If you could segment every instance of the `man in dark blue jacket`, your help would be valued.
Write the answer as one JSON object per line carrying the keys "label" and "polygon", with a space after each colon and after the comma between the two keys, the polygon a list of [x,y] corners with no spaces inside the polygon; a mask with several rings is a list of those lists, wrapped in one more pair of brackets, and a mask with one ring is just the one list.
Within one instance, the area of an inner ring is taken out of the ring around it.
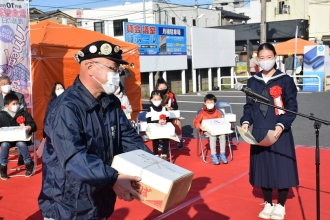
{"label": "man in dark blue jacket", "polygon": [[130,202],[134,198],[143,199],[131,186],[132,181],[140,181],[141,177],[120,174],[110,166],[115,155],[133,150],[140,149],[152,153],[143,143],[142,139],[136,132],[121,109],[120,101],[113,94],[119,86],[119,77],[118,68],[119,64],[128,64],[121,58],[122,51],[120,47],[105,41],[97,41],[86,46],[74,57],[80,65],[80,73],[73,85],[54,101],[46,117],[44,127],[46,135],[45,147],[42,155],[43,165],[43,176],[42,189],[38,199],[40,208],[43,216],[48,219],[59,219],[63,220],[76,219],[106,219],[113,213],[116,197]]}

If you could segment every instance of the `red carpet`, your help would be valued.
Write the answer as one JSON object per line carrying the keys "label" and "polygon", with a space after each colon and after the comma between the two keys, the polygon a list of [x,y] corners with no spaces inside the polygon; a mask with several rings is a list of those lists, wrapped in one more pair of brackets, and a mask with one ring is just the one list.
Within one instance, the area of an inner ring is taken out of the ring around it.
{"label": "red carpet", "polygon": [[[201,159],[196,156],[196,139],[186,139],[187,147],[180,151],[176,150],[172,150],[174,163],[194,172],[194,179],[189,193],[184,201],[172,209],[165,213],[161,213],[137,201],[127,202],[119,200],[117,202],[116,207],[111,219],[139,220],[142,219],[178,219],[182,220],[189,219],[225,220],[229,219],[234,220],[239,219],[249,220],[258,219],[258,214],[262,209],[261,203],[263,202],[261,190],[250,185],[248,179],[249,155],[249,146],[243,142],[233,147],[234,155],[234,160],[226,165],[222,164],[218,166],[211,164],[205,164]],[[39,158],[39,163],[36,174],[30,178],[20,177],[13,177],[6,181],[0,180],[0,219],[25,219],[34,220],[43,219],[40,214],[38,208],[37,199],[41,186],[41,167]],[[297,146],[296,150],[297,154],[298,162],[300,185],[290,190],[289,197],[286,204],[286,214],[285,219],[296,220],[312,220],[316,219],[315,149],[310,147]],[[328,170],[330,166],[330,149],[321,149],[321,164],[320,169],[321,183],[321,219],[330,219],[330,209],[327,207],[330,202],[330,179],[328,174]],[[9,174],[15,173],[18,171],[9,171]],[[276,198],[276,192],[274,194]]]}

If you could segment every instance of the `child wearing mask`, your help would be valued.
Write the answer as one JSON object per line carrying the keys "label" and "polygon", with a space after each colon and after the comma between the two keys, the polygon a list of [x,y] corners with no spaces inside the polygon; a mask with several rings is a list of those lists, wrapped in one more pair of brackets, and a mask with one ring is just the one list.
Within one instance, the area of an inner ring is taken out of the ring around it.
{"label": "child wearing mask", "polygon": [[[178,105],[176,100],[175,95],[172,91],[170,91],[168,84],[163,78],[159,78],[157,81],[156,86],[157,91],[159,91],[163,96],[163,100],[162,104],[168,111],[173,110],[178,110]],[[175,128],[175,132],[178,136],[180,140],[180,141],[178,144],[178,150],[182,150],[184,146],[183,145],[182,132],[182,128],[181,121],[177,118],[173,118],[175,119],[171,119],[171,122]]]}
{"label": "child wearing mask", "polygon": [[211,135],[207,132],[205,130],[202,126],[202,121],[207,119],[211,119],[222,118],[223,116],[220,110],[216,109],[215,105],[217,100],[215,96],[212,94],[208,94],[204,97],[204,101],[203,108],[195,118],[193,122],[194,126],[199,130],[201,134],[205,134],[209,139],[209,143],[211,151],[211,155],[212,161],[214,165],[219,165],[220,163],[216,153],[216,142],[217,138],[219,138],[220,150],[220,159],[222,163],[227,164],[228,162],[226,158],[225,152],[225,148],[226,144],[225,135],[213,136]]}
{"label": "child wearing mask", "polygon": [[128,119],[131,119],[131,115],[133,111],[132,108],[132,107],[127,96],[123,93],[124,86],[123,88],[123,86],[120,82],[120,86],[114,94],[115,94],[118,99],[119,99],[121,103],[121,107]]}
{"label": "child wearing mask", "polygon": [[[167,110],[163,105],[162,107],[163,95],[158,91],[152,91],[150,98],[151,106],[148,110],[148,112],[146,116],[147,118],[147,123],[158,123],[162,125],[164,125],[168,122],[170,122],[169,117],[169,115]],[[153,145],[153,151],[154,155],[158,155],[158,149],[159,141],[161,140],[163,143],[163,147],[162,151],[161,158],[166,160],[167,159],[167,155],[169,144],[169,139],[155,139],[153,141],[152,139]],[[165,114],[166,118],[163,117]]]}
{"label": "child wearing mask", "polygon": [[[10,93],[5,96],[4,101],[5,108],[0,112],[0,127],[25,126],[27,134],[31,134],[37,130],[37,126],[32,117],[24,108],[20,108],[19,103],[19,98],[14,94]],[[30,177],[33,173],[34,167],[34,163],[31,158],[29,151],[28,146],[31,145],[31,141],[4,141],[6,142],[1,142],[0,165],[1,176],[0,176],[2,180],[8,180],[7,169],[9,149],[16,146],[19,150],[23,158],[24,162],[26,166],[26,171],[25,176]]]}

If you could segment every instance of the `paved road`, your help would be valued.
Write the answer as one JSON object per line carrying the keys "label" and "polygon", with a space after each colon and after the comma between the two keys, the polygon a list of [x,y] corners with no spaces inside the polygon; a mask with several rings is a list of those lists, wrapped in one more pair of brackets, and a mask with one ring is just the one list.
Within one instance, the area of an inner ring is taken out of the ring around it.
{"label": "paved road", "polygon": [[[299,112],[308,115],[313,112],[315,117],[330,121],[330,92],[299,92],[298,95]],[[185,118],[182,122],[183,126],[183,135],[190,138],[196,134],[196,129],[193,128],[192,122],[196,114],[197,110],[201,109],[206,92],[204,92],[200,95],[193,93],[176,96],[178,101],[180,112],[181,110],[181,116]],[[315,138],[315,132],[313,124],[313,121],[299,116],[298,115],[293,124],[293,132],[296,145],[303,145],[314,146],[316,145]],[[237,122],[241,118],[243,111],[243,106],[245,103],[245,95],[242,91],[228,90],[223,91],[216,91],[210,92],[216,96],[218,100],[226,100],[232,104],[233,111],[237,116]],[[322,125],[320,131],[320,146],[330,147],[330,126]],[[149,100],[143,100],[143,109],[147,109],[149,105]]]}

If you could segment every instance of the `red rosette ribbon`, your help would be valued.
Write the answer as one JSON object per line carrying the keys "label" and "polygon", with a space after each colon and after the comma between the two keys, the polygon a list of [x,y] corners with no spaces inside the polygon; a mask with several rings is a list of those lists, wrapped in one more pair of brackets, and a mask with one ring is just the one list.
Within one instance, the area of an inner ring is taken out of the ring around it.
{"label": "red rosette ribbon", "polygon": [[161,114],[159,117],[160,120],[166,120],[166,115],[165,114]]}
{"label": "red rosette ribbon", "polygon": [[169,94],[168,93],[170,100],[171,98],[171,103],[174,103],[175,102],[174,95],[171,91]]}
{"label": "red rosette ribbon", "polygon": [[[281,94],[282,96],[282,88],[279,86],[277,85],[270,88],[270,94],[274,100],[274,105],[279,107],[284,108],[282,97]],[[285,111],[280,109],[275,108],[275,113],[276,115],[285,114]]]}
{"label": "red rosette ribbon", "polygon": [[25,126],[25,121],[26,121],[24,117],[25,116],[19,116],[19,118],[18,116],[16,120],[17,122],[20,126]]}
{"label": "red rosette ribbon", "polygon": [[127,109],[126,108],[126,107],[122,105],[121,108],[123,110]]}

